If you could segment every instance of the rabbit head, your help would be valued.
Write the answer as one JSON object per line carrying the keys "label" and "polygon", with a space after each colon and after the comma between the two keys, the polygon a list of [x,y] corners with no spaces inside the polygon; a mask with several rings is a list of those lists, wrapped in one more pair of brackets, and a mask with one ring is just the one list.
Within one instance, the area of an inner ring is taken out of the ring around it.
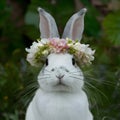
{"label": "rabbit head", "polygon": [[[40,88],[44,90],[45,91],[55,91],[53,92],[60,91],[71,92],[78,91],[82,90],[83,84],[84,86],[84,80],[83,82],[84,77],[82,72],[80,68],[77,65],[75,59],[73,55],[68,53],[50,53],[47,57],[45,61],[45,65],[44,66],[40,72],[38,76],[38,83],[40,84]],[[84,16],[86,12],[86,9],[84,8],[77,13],[72,16],[67,23],[62,36],[63,39],[68,38],[69,38],[73,40],[81,40],[84,27]],[[41,36],[39,36],[43,39],[50,38],[58,38],[59,36],[58,31],[54,18],[48,13],[42,9],[40,8],[38,8],[40,18],[40,22],[39,27],[40,28]]]}

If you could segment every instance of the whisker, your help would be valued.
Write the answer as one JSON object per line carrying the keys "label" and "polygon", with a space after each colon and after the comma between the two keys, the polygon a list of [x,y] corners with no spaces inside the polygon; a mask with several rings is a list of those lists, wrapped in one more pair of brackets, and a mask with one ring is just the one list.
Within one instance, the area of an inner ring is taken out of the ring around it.
{"label": "whisker", "polygon": [[33,84],[36,84],[37,82],[36,78],[35,80],[31,80],[27,81],[28,82],[24,84],[27,85],[31,84],[29,85]]}
{"label": "whisker", "polygon": [[[24,108],[27,104],[28,106],[29,101],[30,102],[34,95],[36,91],[39,87],[39,83],[38,85],[37,80],[31,80],[27,82],[26,86],[23,91],[19,94],[17,100],[18,98],[18,102],[22,103],[20,102],[24,103]],[[21,97],[22,95],[22,99]],[[29,100],[28,98],[29,96]],[[23,102],[24,101],[26,102]]]}
{"label": "whisker", "polygon": [[43,77],[44,76],[50,76],[50,74],[44,74],[42,75],[38,75]]}
{"label": "whisker", "polygon": [[[96,90],[97,88],[93,88],[91,89],[91,86],[88,85],[86,86],[86,85],[84,87],[85,92],[88,94],[88,98],[89,98],[91,104],[92,103],[92,105],[93,107],[98,104],[97,103],[99,101],[101,104],[103,104],[103,100],[102,100],[101,94],[103,96],[102,91],[99,90],[100,92],[98,92],[98,90]],[[104,95],[105,99],[109,100],[107,98],[106,95]],[[93,103],[95,103],[96,102],[96,104],[93,106]],[[97,94],[100,93],[100,94]],[[94,101],[95,101],[95,102]],[[96,101],[97,101],[97,102]]]}
{"label": "whisker", "polygon": [[46,71],[50,73],[52,72],[46,69],[43,70]]}
{"label": "whisker", "polygon": [[44,77],[46,76],[42,77],[40,75],[39,79],[44,79],[49,78],[51,77]]}
{"label": "whisker", "polygon": [[42,73],[44,74],[40,74],[43,75],[50,75],[50,73]]}
{"label": "whisker", "polygon": [[79,76],[79,77],[84,75],[80,74],[77,74],[71,73],[71,75],[75,76]]}
{"label": "whisker", "polygon": [[108,100],[107,96],[97,88],[88,82],[86,80],[85,82],[87,85],[95,90],[96,90]]}
{"label": "whisker", "polygon": [[70,77],[81,80],[80,77],[72,76],[68,76]]}
{"label": "whisker", "polygon": [[85,70],[84,73],[86,74],[92,72],[92,70]]}
{"label": "whisker", "polygon": [[[91,81],[99,82],[99,83],[102,82],[103,84],[105,84],[105,85],[114,86],[114,83],[107,80],[104,81],[102,80],[101,82],[100,79],[96,79],[96,78],[94,78],[92,75],[89,74],[85,75],[85,78],[86,78]],[[99,81],[98,81],[99,80]],[[102,81],[103,81],[103,82]]]}
{"label": "whisker", "polygon": [[[87,85],[91,88],[95,90],[101,94],[102,95],[108,100],[107,96],[97,88],[88,82],[86,81],[84,81],[86,85]],[[73,76],[69,76],[76,79],[81,80],[80,77]]]}
{"label": "whisker", "polygon": [[33,86],[35,87],[31,86],[33,87],[29,87],[25,90],[25,94],[22,96],[27,96],[29,94],[33,93],[33,91],[35,91],[38,87]]}
{"label": "whisker", "polygon": [[79,69],[78,71],[73,71],[68,73],[77,73],[81,72]]}

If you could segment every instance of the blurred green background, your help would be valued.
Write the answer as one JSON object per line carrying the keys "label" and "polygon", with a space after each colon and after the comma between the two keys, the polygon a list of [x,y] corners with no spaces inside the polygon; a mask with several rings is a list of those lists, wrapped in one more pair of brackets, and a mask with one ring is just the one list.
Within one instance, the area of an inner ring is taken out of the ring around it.
{"label": "blurred green background", "polygon": [[0,120],[24,120],[24,118],[26,107],[33,95],[36,88],[36,77],[40,68],[37,69],[30,66],[26,61],[26,55],[25,48],[30,46],[32,42],[36,40],[40,35],[38,26],[39,20],[37,9],[38,6],[42,7],[51,14],[55,19],[59,27],[60,34],[62,34],[63,29],[67,21],[72,14],[84,7],[88,8],[88,11],[85,17],[85,28],[82,43],[89,43],[92,48],[96,49],[95,60],[93,64],[92,69],[91,77],[89,79],[91,83],[95,88],[90,88],[93,94],[88,94],[91,102],[90,106],[95,119],[96,120],[120,120],[120,0],[0,0]]}

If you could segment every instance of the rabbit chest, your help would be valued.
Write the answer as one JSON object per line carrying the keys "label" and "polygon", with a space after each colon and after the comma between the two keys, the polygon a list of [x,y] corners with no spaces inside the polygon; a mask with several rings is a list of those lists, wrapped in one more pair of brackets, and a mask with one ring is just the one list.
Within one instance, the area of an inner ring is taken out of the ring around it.
{"label": "rabbit chest", "polygon": [[67,93],[45,93],[40,90],[38,90],[30,105],[28,109],[30,109],[32,110],[31,113],[34,118],[34,120],[93,120],[91,119],[87,119],[90,118],[91,114],[89,111],[87,98],[85,93],[83,91],[79,94]]}

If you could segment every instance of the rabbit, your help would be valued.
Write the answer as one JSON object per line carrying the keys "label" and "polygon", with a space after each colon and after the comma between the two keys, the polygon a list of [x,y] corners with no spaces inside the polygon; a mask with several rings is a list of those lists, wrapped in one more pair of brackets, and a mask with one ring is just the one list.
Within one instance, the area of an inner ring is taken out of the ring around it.
{"label": "rabbit", "polygon": [[[93,120],[93,116],[89,108],[89,105],[87,96],[83,89],[84,85],[84,76],[82,71],[76,63],[73,55],[68,53],[60,53],[58,54],[54,53],[50,53],[47,57],[45,61],[45,64],[38,75],[38,82],[40,87],[37,90],[32,100],[28,106],[26,113],[25,120]],[[72,16],[67,23],[65,28],[63,32],[62,38],[70,38],[73,40],[81,40],[84,27],[84,16],[87,10],[88,9],[84,8]],[[39,26],[41,34],[41,38],[58,38],[59,36],[57,26],[53,17],[43,9],[42,8],[38,8],[40,18],[40,22]]]}

